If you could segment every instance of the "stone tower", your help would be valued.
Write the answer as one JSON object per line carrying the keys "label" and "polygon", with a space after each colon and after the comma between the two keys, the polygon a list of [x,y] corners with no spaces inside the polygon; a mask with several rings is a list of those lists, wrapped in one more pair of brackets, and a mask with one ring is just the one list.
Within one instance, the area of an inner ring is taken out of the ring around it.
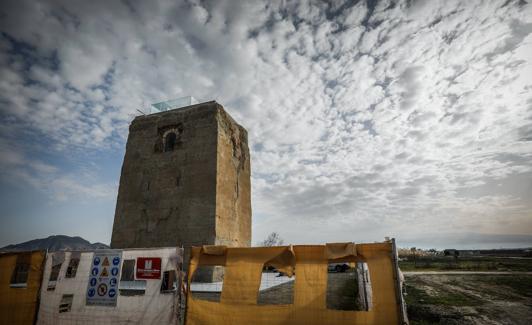
{"label": "stone tower", "polygon": [[138,117],[131,122],[121,174],[111,242],[111,248],[181,246],[188,247],[203,244],[237,246],[251,246],[250,158],[247,140],[247,131],[233,120],[218,103],[212,101]]}

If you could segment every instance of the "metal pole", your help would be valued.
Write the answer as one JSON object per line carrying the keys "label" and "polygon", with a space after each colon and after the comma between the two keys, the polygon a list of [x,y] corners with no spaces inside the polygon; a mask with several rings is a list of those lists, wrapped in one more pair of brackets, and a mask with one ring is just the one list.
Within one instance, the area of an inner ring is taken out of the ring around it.
{"label": "metal pole", "polygon": [[409,324],[406,312],[406,306],[403,298],[402,291],[401,280],[399,276],[399,271],[400,273],[398,262],[398,257],[396,245],[395,238],[391,238],[392,250],[392,256],[395,285],[396,295],[397,307],[399,314],[399,324],[404,324],[408,325]]}

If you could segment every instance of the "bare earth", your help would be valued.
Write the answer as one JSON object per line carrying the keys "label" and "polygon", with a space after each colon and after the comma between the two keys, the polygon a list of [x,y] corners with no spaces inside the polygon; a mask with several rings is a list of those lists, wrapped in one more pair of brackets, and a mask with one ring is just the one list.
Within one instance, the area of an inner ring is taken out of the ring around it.
{"label": "bare earth", "polygon": [[532,324],[532,276],[527,272],[516,273],[498,272],[489,273],[483,272],[473,272],[469,273],[459,272],[405,272],[406,296],[409,318],[412,325],[421,324]]}
{"label": "bare earth", "polygon": [[[404,272],[406,292],[405,298],[407,303],[409,320],[412,325],[447,324],[532,324],[532,274],[528,272],[500,272],[425,271],[421,272]],[[355,285],[356,281],[351,273],[328,273],[327,308],[346,310],[357,310],[355,286],[349,286],[350,282]],[[293,293],[294,281],[289,281],[261,291],[258,296],[257,304],[293,304]],[[221,292],[193,292],[193,297],[214,301],[219,301]]]}
{"label": "bare earth", "polygon": [[407,271],[402,273],[405,275],[532,275],[532,272],[528,272],[526,271],[522,272],[516,271]]}

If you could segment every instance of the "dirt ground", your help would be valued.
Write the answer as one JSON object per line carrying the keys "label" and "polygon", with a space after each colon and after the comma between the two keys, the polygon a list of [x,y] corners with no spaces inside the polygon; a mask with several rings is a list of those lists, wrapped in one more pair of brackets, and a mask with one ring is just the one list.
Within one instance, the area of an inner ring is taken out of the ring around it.
{"label": "dirt ground", "polygon": [[415,325],[422,324],[532,324],[532,275],[500,275],[480,274],[476,275],[458,274],[406,274],[405,279],[408,314],[411,324]]}
{"label": "dirt ground", "polygon": [[[423,273],[406,272],[405,277],[406,299],[409,319],[412,325],[447,324],[532,324],[532,275],[523,273],[503,274],[481,272],[477,274],[457,273],[437,273],[433,272]],[[345,310],[360,310],[356,303],[357,289],[354,273],[328,273],[327,308]],[[258,304],[293,304],[293,290],[294,282],[290,281],[261,291],[258,296]],[[214,301],[219,301],[220,293],[204,293],[194,292],[193,297]]]}

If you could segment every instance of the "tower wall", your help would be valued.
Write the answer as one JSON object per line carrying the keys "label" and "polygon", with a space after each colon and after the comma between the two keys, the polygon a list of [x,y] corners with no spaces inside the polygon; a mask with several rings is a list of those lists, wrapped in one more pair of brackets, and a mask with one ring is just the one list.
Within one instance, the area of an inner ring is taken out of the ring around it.
{"label": "tower wall", "polygon": [[[209,102],[136,118],[131,123],[121,175],[111,243],[112,248],[157,247],[182,245],[186,247],[207,244],[224,244],[230,246],[249,246],[251,238],[250,178],[249,150],[247,144],[247,132],[224,111],[223,107],[215,102]],[[165,151],[167,135],[170,131],[177,134],[172,151]]]}
{"label": "tower wall", "polygon": [[247,131],[236,123],[225,111],[220,110],[218,116],[217,166],[216,203],[216,245],[237,246],[251,246],[251,232],[250,159],[247,135]]}

